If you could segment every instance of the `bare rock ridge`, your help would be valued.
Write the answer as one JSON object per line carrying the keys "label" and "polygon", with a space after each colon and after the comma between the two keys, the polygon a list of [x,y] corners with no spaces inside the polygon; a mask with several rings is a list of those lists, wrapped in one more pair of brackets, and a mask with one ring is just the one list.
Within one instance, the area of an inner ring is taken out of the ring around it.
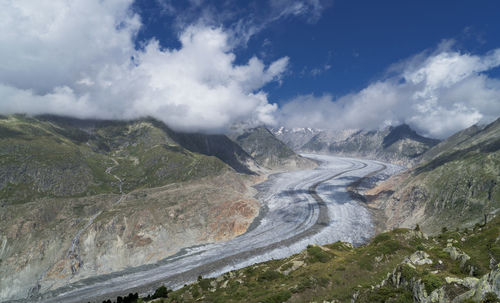
{"label": "bare rock ridge", "polygon": [[270,131],[280,140],[292,149],[292,150],[299,151],[301,147],[314,137],[316,135],[321,133],[325,133],[324,131],[312,128],[296,128],[290,129],[282,126],[278,128],[270,128]]}
{"label": "bare rock ridge", "polygon": [[289,169],[300,168],[308,168],[316,166],[311,160],[304,158],[297,154],[285,144],[276,138],[271,131],[264,127],[257,127],[255,128],[250,128],[238,133],[234,133],[230,135],[232,139],[256,160],[259,165],[273,169],[281,169],[285,168]]}
{"label": "bare rock ridge", "polygon": [[403,165],[410,166],[417,162],[420,156],[433,146],[439,143],[439,140],[427,138],[419,135],[406,124],[403,124],[395,127],[391,126],[383,129],[370,131],[349,129],[340,131],[326,130],[300,129],[294,129],[290,130],[283,128],[273,129],[273,132],[278,139],[282,140],[295,150],[305,152],[317,152],[348,156],[355,156],[376,159]]}

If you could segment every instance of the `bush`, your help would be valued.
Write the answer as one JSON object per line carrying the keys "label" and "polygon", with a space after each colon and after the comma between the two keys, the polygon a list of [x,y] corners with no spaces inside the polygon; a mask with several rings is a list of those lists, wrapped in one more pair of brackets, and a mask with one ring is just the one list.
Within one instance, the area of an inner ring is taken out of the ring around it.
{"label": "bush", "polygon": [[368,303],[383,303],[388,302],[409,303],[413,303],[413,296],[411,292],[406,290],[400,289],[395,288],[387,286],[382,287],[371,291],[364,295],[361,295],[357,302]]}
{"label": "bush", "polygon": [[327,247],[334,250],[343,251],[348,251],[352,249],[352,247],[348,245],[341,241],[337,241],[337,242],[331,244],[325,245]]}
{"label": "bush", "polygon": [[467,260],[463,267],[461,268],[461,272],[468,275],[472,270],[472,275],[475,277],[480,277],[488,272],[484,269],[479,263],[472,259],[468,259],[470,260]]}
{"label": "bush", "polygon": [[156,289],[155,291],[152,297],[151,297],[152,299],[163,298],[168,298],[168,294],[170,291],[163,285]]}
{"label": "bush", "polygon": [[202,289],[202,290],[207,291],[209,289],[210,285],[210,280],[208,279],[203,279],[199,280],[199,284]]}
{"label": "bush", "polygon": [[294,293],[300,293],[306,290],[307,289],[312,288],[314,285],[313,281],[309,278],[306,277],[302,278],[298,284],[293,290]]}
{"label": "bush", "polygon": [[370,255],[364,254],[366,255],[359,256],[357,262],[360,268],[361,269],[369,271],[373,270],[373,266],[374,264],[373,259]]}
{"label": "bush", "polygon": [[491,255],[495,260],[497,262],[499,262],[500,260],[500,246],[492,246],[489,250]]}
{"label": "bush", "polygon": [[263,299],[262,302],[265,303],[280,303],[285,302],[292,297],[290,291],[285,290],[269,296]]}
{"label": "bush", "polygon": [[196,298],[200,296],[200,293],[198,287],[197,288],[196,286],[192,288],[191,293],[194,299],[195,298]]}
{"label": "bush", "polygon": [[408,265],[406,264],[404,264],[401,268],[401,277],[405,279],[407,281],[409,281],[418,274],[416,270]]}
{"label": "bush", "polygon": [[321,248],[317,246],[308,246],[307,248],[307,252],[309,256],[308,260],[310,263],[314,263],[318,262],[325,263],[332,259],[332,256]]}
{"label": "bush", "polygon": [[139,297],[138,293],[133,293],[135,294],[129,293],[129,295],[125,297],[124,297],[122,302],[125,303],[136,303],[138,301]]}
{"label": "bush", "polygon": [[250,276],[252,276],[256,271],[254,267],[252,266],[250,267],[249,267],[245,269],[245,273]]}
{"label": "bush", "polygon": [[382,242],[386,241],[392,238],[390,236],[388,233],[383,233],[378,235],[373,239],[372,243],[376,244]]}
{"label": "bush", "polygon": [[237,292],[240,285],[240,282],[238,281],[230,281],[228,284],[226,291],[229,294],[233,294]]}
{"label": "bush", "polygon": [[398,250],[401,249],[401,245],[398,241],[394,240],[390,239],[392,240],[388,240],[378,246],[377,251],[386,255],[389,255],[394,253]]}
{"label": "bush", "polygon": [[258,279],[259,282],[266,281],[270,281],[283,277],[284,275],[276,271],[268,269],[259,276]]}
{"label": "bush", "polygon": [[500,302],[498,296],[493,292],[489,292],[485,294],[485,296],[481,302],[484,303],[496,303]]}
{"label": "bush", "polygon": [[438,276],[431,274],[427,274],[422,277],[422,282],[424,283],[426,291],[428,295],[433,291],[438,288],[442,286],[442,282],[440,278]]}
{"label": "bush", "polygon": [[318,277],[318,282],[320,286],[324,287],[329,286],[327,285],[331,282],[330,281],[328,278],[324,277],[320,277],[319,279]]}

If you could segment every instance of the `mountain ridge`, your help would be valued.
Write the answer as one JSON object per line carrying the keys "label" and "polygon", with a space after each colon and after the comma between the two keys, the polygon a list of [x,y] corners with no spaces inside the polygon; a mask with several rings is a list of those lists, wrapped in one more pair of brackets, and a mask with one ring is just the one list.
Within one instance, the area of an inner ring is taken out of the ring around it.
{"label": "mountain ridge", "polygon": [[[436,233],[443,227],[453,228],[465,226],[470,227],[483,220],[486,214],[500,210],[500,133],[500,119],[482,128],[474,126],[459,132],[427,151],[421,158],[421,162],[402,175],[393,177],[373,190],[368,191],[368,195],[380,195],[373,204],[375,208],[384,211],[387,220],[387,228],[393,228],[397,226],[408,227],[413,227],[417,224],[427,232]],[[391,188],[391,191],[384,194],[384,189]]]}
{"label": "mountain ridge", "polygon": [[305,136],[301,135],[297,135],[298,131],[288,130],[282,127],[273,129],[273,133],[296,151],[307,152],[315,152],[346,156],[362,157],[389,162],[406,166],[411,166],[418,162],[420,156],[433,146],[440,142],[439,140],[424,137],[420,135],[412,129],[406,124],[402,124],[397,126],[391,126],[378,130],[370,130],[348,129],[340,131],[326,130],[315,130],[311,129],[307,131]]}
{"label": "mountain ridge", "polygon": [[290,148],[273,134],[270,130],[263,126],[252,128],[246,129],[230,134],[231,139],[244,149],[249,154],[254,158],[259,165],[272,169],[287,169],[310,168],[314,167],[315,163],[298,155]]}
{"label": "mountain ridge", "polygon": [[[83,120],[64,117],[12,115],[0,118],[0,286],[0,300],[25,298],[89,277],[155,262],[174,254],[183,247],[228,240],[245,232],[259,212],[260,204],[254,197],[255,191],[251,186],[263,178],[250,171],[249,166],[255,161],[227,137],[198,134],[179,134],[151,119],[124,121]],[[241,174],[235,165],[248,169]]]}

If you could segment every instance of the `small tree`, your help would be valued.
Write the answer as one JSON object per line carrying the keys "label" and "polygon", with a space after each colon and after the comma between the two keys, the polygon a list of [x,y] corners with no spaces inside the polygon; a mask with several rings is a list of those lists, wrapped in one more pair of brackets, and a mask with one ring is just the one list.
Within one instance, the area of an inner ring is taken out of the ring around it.
{"label": "small tree", "polygon": [[497,295],[493,292],[487,292],[485,295],[485,296],[481,302],[488,303],[495,303],[499,302],[499,299]]}
{"label": "small tree", "polygon": [[152,297],[152,299],[163,298],[168,298],[168,296],[169,290],[163,285],[156,289]]}

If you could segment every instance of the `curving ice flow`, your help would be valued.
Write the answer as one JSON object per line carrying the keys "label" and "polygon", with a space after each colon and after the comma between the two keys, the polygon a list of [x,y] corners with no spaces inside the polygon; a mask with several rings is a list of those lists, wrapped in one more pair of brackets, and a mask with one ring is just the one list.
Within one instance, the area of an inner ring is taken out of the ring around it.
{"label": "curving ice flow", "polygon": [[90,278],[45,294],[39,299],[43,302],[64,302],[97,301],[133,292],[145,293],[163,284],[170,288],[176,288],[193,281],[200,275],[207,276],[215,276],[228,271],[275,258],[286,257],[302,250],[310,243],[322,244],[331,243],[340,240],[359,245],[372,236],[373,230],[369,212],[357,202],[352,200],[346,189],[349,184],[369,174],[392,174],[401,169],[397,166],[375,161],[320,155],[307,154],[306,156],[322,163],[316,169],[282,173],[273,175],[265,182],[257,186],[259,190],[258,198],[262,204],[261,213],[246,233],[229,241],[188,248],[154,265],[147,265],[107,275]]}

